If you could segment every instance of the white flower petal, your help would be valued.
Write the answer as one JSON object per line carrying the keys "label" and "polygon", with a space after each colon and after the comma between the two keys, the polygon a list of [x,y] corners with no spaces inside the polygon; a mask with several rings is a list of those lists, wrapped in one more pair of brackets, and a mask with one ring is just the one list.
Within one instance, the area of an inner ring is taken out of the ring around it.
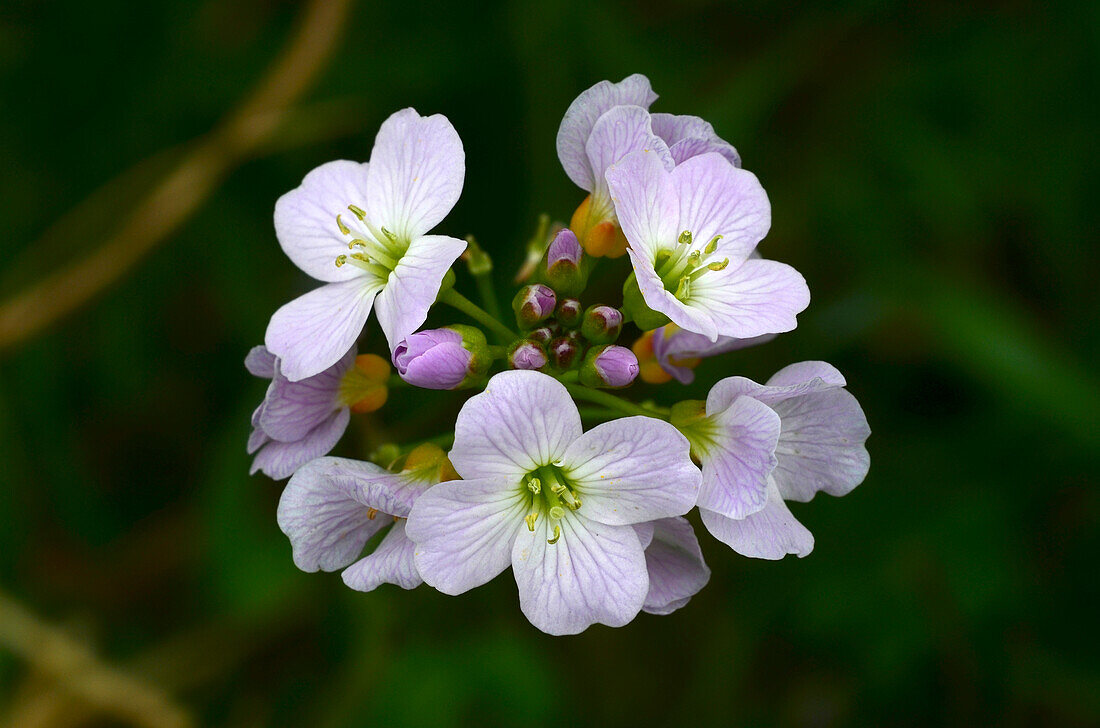
{"label": "white flower petal", "polygon": [[[333,448],[345,431],[351,415],[347,408],[337,410],[300,440],[293,442],[282,442],[270,440],[263,444],[254,458],[250,473],[261,471],[274,480],[279,480],[290,477],[302,466],[328,453]],[[250,441],[250,446],[254,445],[257,441]]]}
{"label": "white flower petal", "polygon": [[462,189],[465,171],[465,156],[460,138],[447,118],[438,114],[422,118],[412,107],[392,114],[381,126],[372,151],[368,173],[366,209],[368,219],[377,228],[385,227],[401,239],[410,240],[425,234],[441,222],[457,201]]}
{"label": "white flower petal", "polygon": [[499,373],[490,380],[483,392],[467,400],[460,411],[455,424],[455,441],[449,457],[456,470],[464,478],[500,477],[511,483],[518,485],[523,475],[539,467],[559,460],[573,441],[580,437],[582,430],[579,412],[565,387],[555,379],[539,372],[515,370]]}
{"label": "white flower petal", "polygon": [[376,315],[386,337],[391,351],[403,340],[416,331],[425,321],[429,310],[437,298],[443,278],[454,262],[466,248],[466,242],[448,236],[432,235],[423,235],[412,240],[408,249],[401,258],[378,297],[376,307]]}
{"label": "white flower petal", "polygon": [[423,582],[414,564],[415,545],[405,534],[405,520],[398,520],[371,554],[362,558],[343,571],[342,577],[346,585],[358,591],[369,592],[384,583],[395,584],[404,589],[413,589]]}
{"label": "white flower petal", "polygon": [[283,250],[298,267],[313,278],[327,282],[348,281],[363,272],[353,266],[336,267],[335,260],[338,255],[347,254],[349,238],[341,233],[336,220],[337,215],[349,218],[348,205],[364,205],[366,198],[367,164],[343,160],[325,163],[310,172],[299,187],[281,196],[276,203],[274,217],[276,235]]}
{"label": "white flower petal", "polygon": [[526,532],[524,521],[528,499],[518,486],[498,479],[484,479],[449,481],[434,486],[418,499],[413,507],[406,525],[406,535],[416,543],[415,560],[416,567],[426,583],[446,594],[456,595],[486,583],[507,568],[516,536],[521,529]]}
{"label": "white flower petal", "polygon": [[771,207],[766,193],[753,173],[733,166],[719,154],[711,153],[692,158],[680,164],[670,173],[679,201],[679,229],[692,231],[697,247],[704,246],[717,235],[721,235],[715,259],[727,256],[734,262],[746,259],[768,232],[771,222]]}
{"label": "white flower petal", "polygon": [[251,349],[245,359],[245,366],[249,373],[256,377],[270,379],[274,378],[275,364],[275,356],[263,346],[256,346]]}
{"label": "white flower petal", "polygon": [[595,427],[572,443],[561,459],[563,473],[576,487],[582,506],[578,512],[592,520],[615,525],[633,524],[686,513],[695,505],[702,475],[690,458],[688,440],[672,425],[650,417],[636,416],[614,420]]}
{"label": "white flower petal", "polygon": [[658,159],[665,169],[671,170],[674,164],[666,143],[652,131],[649,113],[642,106],[616,106],[604,113],[594,125],[585,146],[594,178],[592,192],[595,197],[608,195],[605,173],[609,167],[633,152],[650,152],[649,157]]}
{"label": "white flower petal", "polygon": [[[648,581],[643,550],[633,527],[608,525],[586,519],[578,513],[568,512],[559,522],[540,516],[533,533],[525,528],[516,539],[512,556],[513,569],[519,592],[521,609],[534,626],[551,635],[577,634],[596,622],[616,627],[629,623],[640,611],[648,591]],[[560,537],[554,545],[547,542],[553,534],[553,523],[560,525]]]}
{"label": "white flower petal", "polygon": [[735,520],[705,509],[699,509],[703,523],[713,536],[744,556],[773,560],[781,559],[788,554],[795,554],[802,558],[811,552],[814,544],[813,536],[801,523],[796,520],[784,502],[774,482],[769,481],[767,505],[761,510],[740,520]]}
{"label": "white flower petal", "polygon": [[677,229],[679,206],[674,185],[661,155],[655,150],[631,153],[608,168],[605,175],[620,226],[635,253],[650,262],[651,268],[658,250],[674,245],[681,230]]}
{"label": "white flower petal", "polygon": [[358,277],[349,281],[324,285],[286,304],[276,311],[268,326],[265,339],[266,347],[280,359],[280,370],[290,381],[297,381],[321,372],[338,361],[356,341],[367,320],[375,297],[382,288],[382,281],[367,277]]}
{"label": "white flower petal", "polygon": [[649,581],[649,589],[642,610],[652,614],[666,615],[682,607],[709,582],[710,571],[705,562],[691,523],[681,517],[658,520],[653,525],[653,539],[645,550],[645,555]]}
{"label": "white flower petal", "polygon": [[739,338],[749,338],[765,334],[786,332],[794,329],[797,325],[796,316],[808,306],[810,297],[804,278],[791,266],[771,260],[749,259],[737,266],[733,264],[721,271],[711,271],[692,282],[687,303],[693,309],[706,311],[714,322],[718,335]]}
{"label": "white flower petal", "polygon": [[617,83],[601,81],[580,94],[570,105],[564,115],[557,135],[556,146],[559,159],[566,173],[573,182],[583,189],[592,191],[595,179],[586,151],[586,143],[597,120],[606,112],[615,106],[630,105],[648,108],[658,96],[652,91],[648,78],[640,74],[634,74]]}

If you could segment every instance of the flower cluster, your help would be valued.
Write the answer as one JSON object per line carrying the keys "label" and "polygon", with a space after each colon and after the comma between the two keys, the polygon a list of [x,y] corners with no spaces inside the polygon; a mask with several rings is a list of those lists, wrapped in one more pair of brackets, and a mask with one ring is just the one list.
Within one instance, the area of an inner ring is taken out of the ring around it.
{"label": "flower cluster", "polygon": [[[475,242],[431,233],[458,201],[466,170],[461,138],[446,118],[404,109],[381,125],[369,162],[334,161],[317,168],[275,204],[275,227],[280,246],[299,269],[324,284],[279,309],[245,366],[271,383],[252,420],[253,469],[287,482],[278,509],[278,524],[289,538],[296,566],[307,571],[342,569],[347,586],[366,592],[388,582],[409,590],[423,583],[452,596],[482,585],[511,566],[522,612],[538,628],[550,634],[577,634],[593,624],[624,626],[642,611],[664,615],[684,606],[710,579],[689,513],[716,539],[744,556],[767,559],[810,553],[814,538],[789,510],[787,501],[810,501],[818,491],[844,496],[864,479],[869,468],[867,420],[839,371],[824,362],[793,363],[762,384],[736,375],[715,382],[705,400],[680,400],[667,407],[614,394],[640,380],[652,385],[692,382],[699,361],[767,341],[792,328],[810,300],[806,282],[793,267],[761,257],[758,247],[770,228],[770,203],[757,177],[742,168],[739,153],[698,117],[649,112],[657,96],[644,76],[633,75],[616,84],[604,80],[583,93],[566,109],[556,146],[565,174],[587,193],[566,225],[543,223],[530,243],[507,318],[502,318],[490,277],[493,261]],[[462,405],[452,429],[410,445],[384,444],[366,462],[328,456],[355,413],[378,410],[393,389],[404,386],[474,392]],[[589,276],[598,264],[623,273],[621,301],[589,300]],[[389,360],[355,351],[373,310],[389,347]],[[478,284],[481,306],[456,291],[451,268],[461,257]],[[422,328],[436,302],[458,310],[466,319],[438,328]]]}

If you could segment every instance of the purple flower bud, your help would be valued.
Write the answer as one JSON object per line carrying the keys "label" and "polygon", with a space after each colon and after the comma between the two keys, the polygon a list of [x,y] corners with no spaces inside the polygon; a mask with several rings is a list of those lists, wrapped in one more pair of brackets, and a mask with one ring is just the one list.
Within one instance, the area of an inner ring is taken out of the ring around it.
{"label": "purple flower bud", "polygon": [[587,269],[582,264],[583,250],[575,234],[568,228],[563,228],[555,237],[547,250],[546,269],[546,280],[560,295],[576,296],[584,289],[587,278]]}
{"label": "purple flower bud", "polygon": [[556,303],[556,296],[553,290],[546,285],[534,284],[523,287],[516,295],[511,304],[518,324],[521,329],[529,329],[553,314]]}
{"label": "purple flower bud", "polygon": [[518,343],[511,351],[509,355],[509,363],[512,369],[531,370],[539,370],[546,366],[548,362],[547,357],[542,347],[534,341],[526,340]]}
{"label": "purple flower bud", "polygon": [[565,298],[559,304],[557,308],[557,320],[564,326],[571,329],[580,323],[582,311],[581,305],[579,300],[575,298]]}
{"label": "purple flower bud", "polygon": [[610,345],[591,349],[585,359],[580,374],[581,383],[591,387],[621,388],[630,385],[639,374],[639,363],[633,352],[625,347]]}
{"label": "purple flower bud", "polygon": [[463,346],[463,336],[455,330],[443,328],[421,331],[413,334],[397,345],[393,352],[392,361],[402,379],[415,386],[431,389],[455,389],[466,380],[474,354]]}
{"label": "purple flower bud", "polygon": [[567,370],[571,368],[578,362],[581,352],[581,350],[577,343],[568,337],[560,337],[550,342],[548,349],[551,362],[554,367],[559,370]]}
{"label": "purple flower bud", "polygon": [[579,266],[583,254],[583,250],[576,236],[570,228],[566,227],[559,231],[551,243],[547,251],[547,270],[552,270],[556,267],[563,265],[575,269]]}
{"label": "purple flower bud", "polygon": [[610,306],[600,304],[589,307],[585,313],[581,328],[583,334],[590,342],[600,344],[612,343],[616,341],[622,329],[623,321],[623,315],[619,310]]}

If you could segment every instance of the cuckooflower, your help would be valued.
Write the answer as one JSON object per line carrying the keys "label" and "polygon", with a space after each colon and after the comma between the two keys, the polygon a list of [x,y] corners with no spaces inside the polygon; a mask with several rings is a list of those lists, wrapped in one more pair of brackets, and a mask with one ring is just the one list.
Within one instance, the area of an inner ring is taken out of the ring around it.
{"label": "cuckooflower", "polygon": [[567,109],[558,131],[557,146],[559,160],[570,179],[589,194],[574,213],[570,225],[588,253],[597,256],[617,257],[625,253],[626,240],[617,226],[614,208],[605,177],[605,170],[628,153],[644,149],[653,150],[670,169],[675,164],[666,142],[655,134],[647,108],[657,97],[645,75],[635,74],[618,83],[603,81],[581,93]]}
{"label": "cuckooflower", "polygon": [[[680,328],[674,324],[670,324],[646,333],[633,347],[641,362],[644,358],[642,374],[643,380],[655,384],[665,383],[673,378],[686,385],[694,381],[694,369],[702,359],[765,343],[775,338],[774,334],[742,339],[721,336],[713,344],[707,337]],[[651,362],[657,366],[645,368]]]}
{"label": "cuckooflower", "polygon": [[695,156],[711,152],[719,153],[735,167],[741,167],[741,159],[735,148],[727,142],[718,137],[710,123],[698,117],[687,115],[676,115],[664,113],[653,113],[651,117],[652,130],[668,145],[674,163],[679,164]]}
{"label": "cuckooflower", "polygon": [[[294,563],[303,571],[332,571],[348,567],[341,576],[348,586],[359,591],[370,591],[383,583],[391,583],[410,590],[422,582],[413,562],[413,544],[407,539],[405,520],[415,500],[432,485],[456,476],[441,450],[435,445],[423,445],[413,450],[408,456],[401,472],[394,473],[372,463],[331,457],[318,458],[297,471],[283,492],[277,511],[278,524],[291,541]],[[369,555],[360,557],[366,543],[386,526],[391,528]]]}
{"label": "cuckooflower", "polygon": [[661,615],[668,614],[686,605],[690,598],[700,591],[709,580],[710,571],[705,563],[696,537],[690,522],[681,517],[663,519],[635,526],[644,548],[649,581],[649,590],[643,606],[643,612]]}
{"label": "cuckooflower", "polygon": [[282,362],[263,346],[256,346],[246,356],[245,365],[251,374],[272,380],[264,399],[252,416],[253,429],[246,448],[249,454],[256,453],[250,473],[261,471],[273,479],[287,478],[304,464],[329,452],[345,431],[352,411],[365,412],[377,410],[385,403],[388,391],[385,385],[390,366],[382,359],[374,355],[356,356],[355,348],[350,349],[334,365],[315,375],[299,381],[291,381],[281,371]]}
{"label": "cuckooflower", "polygon": [[493,376],[484,392],[469,399],[458,415],[451,459],[463,480],[437,485],[418,499],[409,516],[406,533],[416,544],[415,564],[426,582],[446,594],[458,594],[485,583],[512,564],[523,612],[537,628],[552,634],[576,634],[595,622],[618,627],[631,621],[644,606],[650,586],[643,546],[633,525],[679,515],[689,509],[698,491],[700,475],[688,457],[688,441],[669,424],[649,417],[629,417],[602,424],[582,435],[580,415],[565,387],[551,377],[532,371],[509,371]]}
{"label": "cuckooflower", "polygon": [[606,171],[620,225],[630,243],[629,254],[635,272],[624,289],[625,304],[642,328],[655,328],[669,321],[716,342],[720,336],[744,339],[793,329],[796,325],[795,315],[807,307],[810,293],[802,276],[790,266],[778,262],[749,257],[770,227],[770,204],[754,174],[733,166],[717,152],[692,157],[669,171],[659,155],[645,151],[632,153]]}
{"label": "cuckooflower", "polygon": [[870,433],[866,418],[856,399],[844,389],[845,379],[835,368],[824,362],[809,361],[791,365],[779,371],[763,386],[741,376],[720,380],[709,392],[706,411],[732,409],[749,402],[767,405],[779,418],[781,429],[775,449],[776,466],[766,478],[765,502],[762,508],[742,518],[733,518],[699,504],[702,521],[711,534],[745,556],[777,560],[788,554],[807,555],[813,548],[813,535],[791,515],[784,500],[809,501],[820,490],[835,496],[844,496],[864,480],[869,468],[869,456],[864,444]]}
{"label": "cuckooflower", "polygon": [[301,270],[326,284],[286,304],[273,315],[266,334],[266,347],[282,360],[282,371],[291,381],[306,378],[331,366],[356,341],[373,307],[391,349],[422,325],[447,272],[467,243],[451,237],[426,234],[444,218],[460,196],[466,165],[461,141],[449,121],[441,115],[422,117],[411,107],[395,113],[381,125],[369,162],[331,161],[310,172],[299,187],[283,195],[275,205],[275,228],[282,249]]}

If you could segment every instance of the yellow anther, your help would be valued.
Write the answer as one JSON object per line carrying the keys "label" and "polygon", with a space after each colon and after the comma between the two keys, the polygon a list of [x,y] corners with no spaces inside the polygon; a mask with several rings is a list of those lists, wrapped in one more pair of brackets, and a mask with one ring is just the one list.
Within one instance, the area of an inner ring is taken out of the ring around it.
{"label": "yellow anther", "polygon": [[720,271],[726,268],[729,264],[729,257],[720,262],[713,262],[708,264],[707,267],[709,270],[716,271]]}
{"label": "yellow anther", "polygon": [[336,257],[335,262],[335,267],[342,267],[347,261],[347,256],[342,254]]}
{"label": "yellow anther", "polygon": [[707,245],[704,249],[704,253],[708,255],[714,253],[717,249],[719,240],[724,236],[720,235],[716,235]]}
{"label": "yellow anther", "polygon": [[549,515],[551,519],[555,520],[559,520],[564,517],[565,511],[562,507],[558,506],[553,506],[549,511]]}
{"label": "yellow anther", "polygon": [[528,489],[534,494],[538,495],[541,491],[541,482],[539,478],[533,477],[529,479],[527,485]]}
{"label": "yellow anther", "polygon": [[531,513],[525,517],[525,521],[529,531],[534,532],[535,525],[538,515],[537,513]]}
{"label": "yellow anther", "polygon": [[362,253],[357,252],[350,255],[351,258],[365,263],[369,263],[371,262],[369,257]]}
{"label": "yellow anther", "polygon": [[675,297],[682,300],[687,297],[689,291],[690,281],[689,276],[684,276],[680,278],[675,295]]}
{"label": "yellow anther", "polygon": [[555,495],[559,496],[566,490],[566,486],[560,483],[556,483],[551,486],[551,492]]}
{"label": "yellow anther", "polygon": [[349,250],[357,248],[366,249],[367,245],[365,241],[361,239],[353,239],[348,245]]}
{"label": "yellow anther", "polygon": [[692,245],[693,237],[691,232],[687,230],[683,230],[678,237],[678,242],[683,245]]}
{"label": "yellow anther", "polygon": [[688,265],[693,268],[699,264],[701,260],[702,254],[700,250],[694,250],[688,257]]}
{"label": "yellow anther", "polygon": [[554,527],[554,536],[546,541],[547,543],[552,545],[557,543],[560,538],[560,526],[556,525]]}
{"label": "yellow anther", "polygon": [[343,223],[339,214],[336,217],[336,221],[339,229],[342,234],[347,236],[351,232],[349,228]]}
{"label": "yellow anther", "polygon": [[348,205],[348,209],[362,222],[366,216],[364,211],[360,208],[354,205]]}
{"label": "yellow anther", "polygon": [[397,242],[397,236],[385,227],[381,227],[380,229],[384,236],[388,238],[392,242]]}
{"label": "yellow anther", "polygon": [[368,520],[374,520],[378,513],[378,509],[374,508],[369,508],[367,515]]}

